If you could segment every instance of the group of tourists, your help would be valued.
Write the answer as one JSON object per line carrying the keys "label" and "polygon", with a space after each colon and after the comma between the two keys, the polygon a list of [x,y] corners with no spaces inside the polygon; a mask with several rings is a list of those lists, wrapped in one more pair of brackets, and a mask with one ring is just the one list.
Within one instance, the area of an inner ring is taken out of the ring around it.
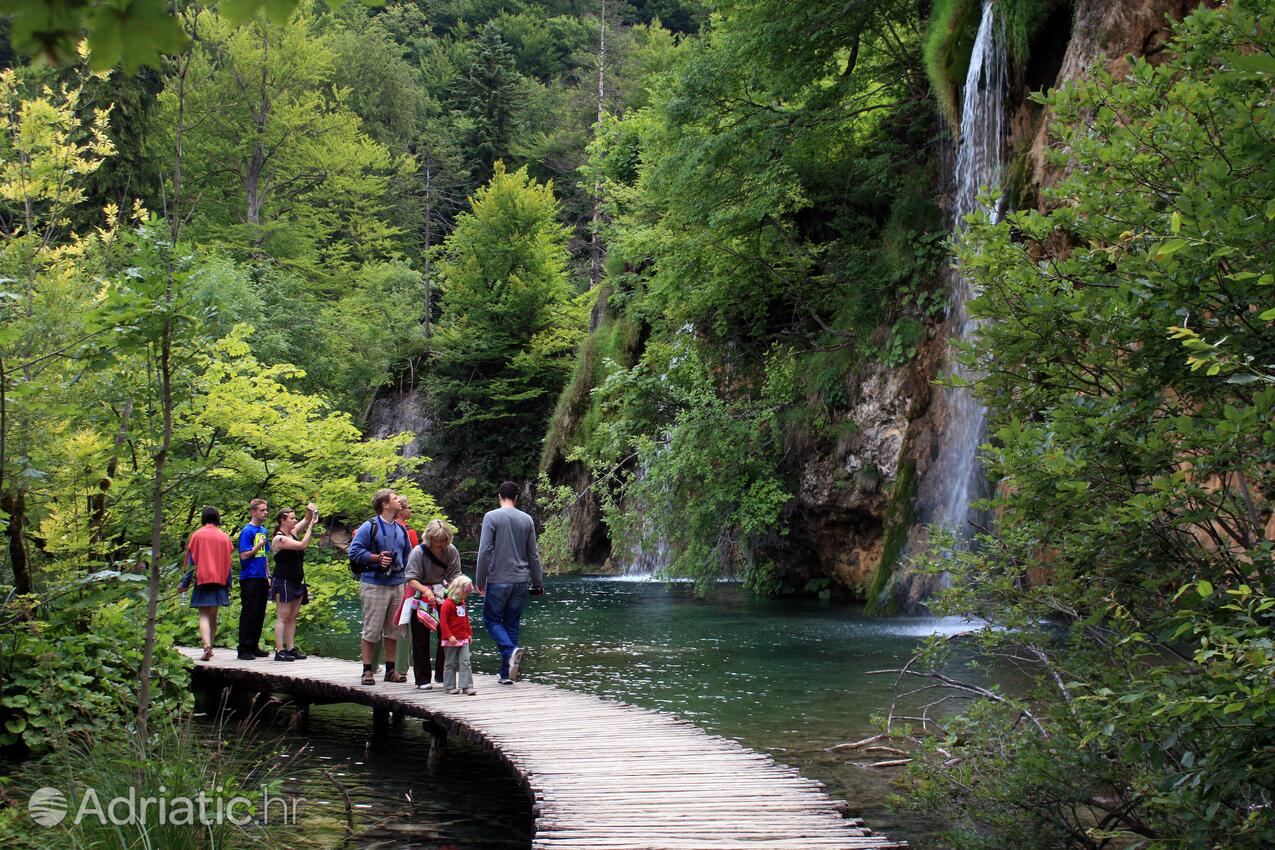
{"label": "group of tourists", "polygon": [[[419,537],[410,524],[411,510],[408,500],[389,489],[378,490],[372,500],[373,516],[356,529],[346,552],[352,576],[358,580],[362,617],[361,637],[362,685],[376,685],[375,661],[378,644],[385,654],[384,682],[405,683],[407,676],[396,667],[398,642],[410,628],[414,686],[425,691],[440,683],[448,693],[475,694],[470,656],[472,635],[467,602],[475,590],[484,596],[483,624],[500,652],[499,683],[512,684],[518,677],[524,651],[518,643],[522,615],[528,596],[543,594],[543,576],[532,517],[516,507],[520,488],[513,482],[504,482],[498,490],[499,507],[484,515],[474,580],[463,574],[460,553],[453,544],[454,531],[444,520],[431,520]],[[296,619],[301,605],[309,602],[303,560],[318,518],[318,507],[311,501],[300,520],[292,507],[277,511],[272,532],[265,528],[269,507],[265,499],[253,499],[236,545],[221,528],[221,514],[214,506],[202,509],[202,527],[190,536],[186,558],[190,571],[183,580],[183,589],[193,584],[189,605],[198,609],[203,661],[213,659],[218,609],[229,604],[234,559],[238,556],[241,607],[237,651],[239,660],[256,660],[271,655],[259,645],[268,600],[276,604],[274,661],[293,662],[308,657],[295,647]]]}

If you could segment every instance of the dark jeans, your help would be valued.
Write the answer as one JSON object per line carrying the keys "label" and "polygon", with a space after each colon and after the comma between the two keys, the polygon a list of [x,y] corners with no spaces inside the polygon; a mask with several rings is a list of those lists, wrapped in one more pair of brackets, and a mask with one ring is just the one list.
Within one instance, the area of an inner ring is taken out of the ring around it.
{"label": "dark jeans", "polygon": [[410,622],[412,649],[412,656],[415,684],[420,685],[431,681],[431,658],[430,651],[431,635],[434,635],[433,641],[438,644],[433,669],[434,681],[443,682],[444,648],[441,644],[441,634],[427,628],[413,613]]}
{"label": "dark jeans", "polygon": [[496,643],[500,653],[501,660],[499,676],[507,679],[509,671],[509,658],[518,644],[521,617],[529,592],[529,583],[487,584],[483,608],[483,620],[487,631]]}
{"label": "dark jeans", "polygon": [[240,579],[241,610],[238,637],[238,651],[253,651],[259,648],[262,629],[264,622],[270,582],[264,578]]}

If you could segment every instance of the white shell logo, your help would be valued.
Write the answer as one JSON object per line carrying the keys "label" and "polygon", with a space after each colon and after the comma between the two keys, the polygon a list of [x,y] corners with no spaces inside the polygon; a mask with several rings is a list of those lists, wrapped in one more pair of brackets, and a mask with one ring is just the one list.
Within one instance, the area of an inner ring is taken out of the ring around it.
{"label": "white shell logo", "polygon": [[32,794],[28,802],[28,810],[33,820],[42,827],[57,826],[67,815],[67,800],[65,796],[60,790],[49,787],[41,787]]}

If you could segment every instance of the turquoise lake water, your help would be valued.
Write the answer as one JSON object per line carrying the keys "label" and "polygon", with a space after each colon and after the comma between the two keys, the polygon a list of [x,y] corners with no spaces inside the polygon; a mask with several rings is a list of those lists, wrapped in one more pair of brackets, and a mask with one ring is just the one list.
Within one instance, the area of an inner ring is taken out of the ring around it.
{"label": "turquoise lake water", "polygon": [[[697,600],[688,585],[574,576],[548,581],[546,596],[531,600],[524,621],[523,643],[528,649],[523,674],[530,680],[585,691],[675,713],[711,731],[767,753],[821,781],[878,832],[920,844],[936,827],[912,815],[894,815],[886,804],[896,772],[856,766],[865,758],[826,748],[876,733],[870,718],[888,707],[894,676],[866,676],[868,671],[901,666],[927,635],[965,630],[968,624],[944,619],[866,617],[858,607],[829,602],[764,599],[724,583],[710,600]],[[338,778],[355,803],[356,831],[351,846],[385,848],[526,848],[532,835],[529,806],[504,767],[482,750],[453,743],[439,771],[428,769],[429,737],[411,721],[377,740],[367,707],[316,706],[307,732],[284,737],[288,746],[306,745],[307,751],[287,772],[292,792],[303,792],[315,813],[302,824],[308,835],[338,841],[344,836],[345,803],[324,770]],[[357,658],[357,610],[343,609],[350,632],[323,636],[305,649],[318,654]],[[496,672],[496,652],[480,626],[480,606],[474,605],[476,671]]]}

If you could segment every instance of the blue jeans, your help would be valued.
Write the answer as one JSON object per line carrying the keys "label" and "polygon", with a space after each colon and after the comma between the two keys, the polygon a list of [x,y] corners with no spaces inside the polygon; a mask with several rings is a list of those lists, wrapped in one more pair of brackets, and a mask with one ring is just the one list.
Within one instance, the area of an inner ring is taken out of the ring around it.
{"label": "blue jeans", "polygon": [[498,647],[501,659],[499,676],[507,679],[509,672],[509,659],[518,642],[522,614],[529,592],[529,582],[487,584],[482,614],[484,626]]}

